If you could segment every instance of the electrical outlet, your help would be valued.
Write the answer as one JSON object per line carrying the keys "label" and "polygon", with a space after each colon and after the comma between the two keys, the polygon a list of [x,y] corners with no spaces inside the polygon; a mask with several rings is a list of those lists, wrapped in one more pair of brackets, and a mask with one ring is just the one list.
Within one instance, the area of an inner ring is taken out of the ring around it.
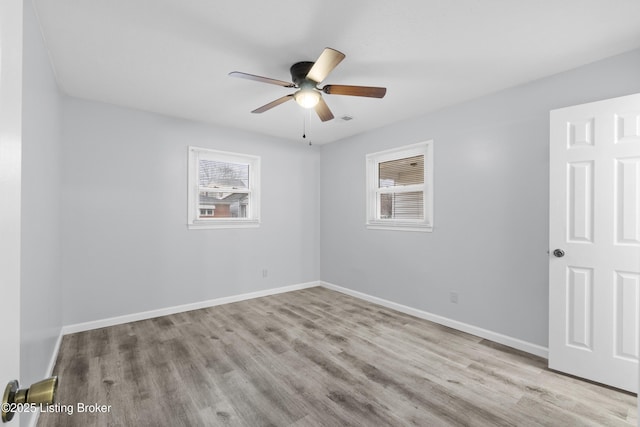
{"label": "electrical outlet", "polygon": [[267,269],[263,269],[262,272],[262,276],[263,278],[267,278],[268,276],[268,271]]}
{"label": "electrical outlet", "polygon": [[452,291],[450,293],[450,302],[453,303],[457,304],[458,302],[458,292]]}

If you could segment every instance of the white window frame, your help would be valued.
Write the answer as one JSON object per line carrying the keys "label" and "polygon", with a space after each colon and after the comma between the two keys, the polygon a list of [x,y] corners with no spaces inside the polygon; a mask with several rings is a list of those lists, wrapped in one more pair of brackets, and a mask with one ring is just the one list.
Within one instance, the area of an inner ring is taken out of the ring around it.
{"label": "white window frame", "polygon": [[[366,155],[366,227],[370,229],[433,232],[434,199],[433,170],[433,139],[413,144]],[[424,183],[402,186],[397,186],[386,188],[379,188],[379,163],[417,156],[424,155]],[[423,191],[423,205],[424,219],[420,220],[395,219],[379,218],[380,208],[379,204],[380,194],[387,193],[416,192],[414,191]]]}
{"label": "white window frame", "polygon": [[[251,155],[221,151],[198,147],[189,146],[188,167],[188,229],[250,228],[259,227],[260,223],[260,157]],[[223,162],[245,164],[249,165],[249,188],[240,190],[235,188],[219,188],[220,192],[246,192],[249,196],[246,218],[213,218],[199,219],[199,178],[199,162],[201,158]]]}

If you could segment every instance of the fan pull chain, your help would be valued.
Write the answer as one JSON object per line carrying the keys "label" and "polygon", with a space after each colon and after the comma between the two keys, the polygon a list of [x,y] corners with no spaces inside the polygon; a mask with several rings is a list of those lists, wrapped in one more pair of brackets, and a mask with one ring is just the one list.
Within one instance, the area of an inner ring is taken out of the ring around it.
{"label": "fan pull chain", "polygon": [[[307,111],[303,113],[303,133],[302,138],[305,139],[306,139],[306,134],[307,120],[309,117],[309,115],[310,113],[308,109]],[[313,145],[312,144],[311,140],[309,140],[309,146]]]}
{"label": "fan pull chain", "polygon": [[306,137],[306,113],[303,112],[303,131],[302,138],[305,139]]}

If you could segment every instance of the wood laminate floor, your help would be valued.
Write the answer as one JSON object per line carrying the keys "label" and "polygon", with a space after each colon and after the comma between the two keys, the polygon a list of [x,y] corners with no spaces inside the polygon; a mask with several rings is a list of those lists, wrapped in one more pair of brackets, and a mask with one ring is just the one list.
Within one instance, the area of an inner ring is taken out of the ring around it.
{"label": "wood laminate floor", "polygon": [[[61,412],[40,414],[38,426],[346,426],[622,426],[637,425],[636,396],[548,371],[545,360],[486,340],[338,293],[318,287],[64,336],[54,372],[60,379],[57,401]],[[108,413],[78,412],[78,403],[110,405]]]}

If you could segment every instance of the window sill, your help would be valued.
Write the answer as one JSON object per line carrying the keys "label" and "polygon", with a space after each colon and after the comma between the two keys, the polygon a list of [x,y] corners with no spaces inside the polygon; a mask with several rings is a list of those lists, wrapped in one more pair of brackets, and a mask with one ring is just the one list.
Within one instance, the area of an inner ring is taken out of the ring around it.
{"label": "window sill", "polygon": [[217,220],[215,221],[196,221],[187,224],[188,229],[222,229],[245,228],[257,228],[261,225],[259,220]]}
{"label": "window sill", "polygon": [[433,226],[429,224],[410,222],[381,222],[370,222],[366,224],[367,229],[384,230],[402,231],[425,232],[433,232]]}

